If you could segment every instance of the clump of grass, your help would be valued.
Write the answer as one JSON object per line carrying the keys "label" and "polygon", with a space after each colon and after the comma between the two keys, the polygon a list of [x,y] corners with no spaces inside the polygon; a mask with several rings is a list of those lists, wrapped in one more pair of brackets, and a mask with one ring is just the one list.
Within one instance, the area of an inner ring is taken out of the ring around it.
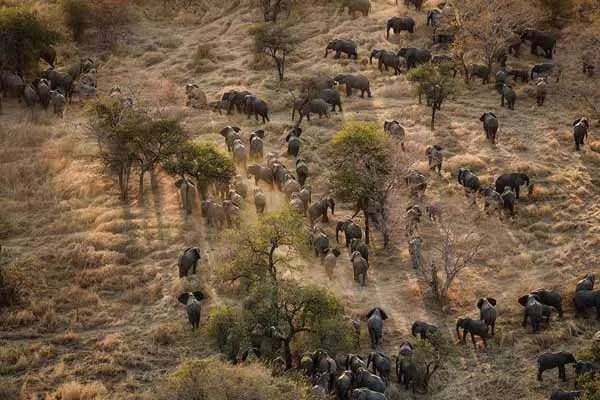
{"label": "clump of grass", "polygon": [[168,324],[162,324],[155,328],[152,332],[151,337],[154,344],[160,345],[167,346],[175,343],[177,335],[180,333],[180,329],[177,325],[166,323]]}
{"label": "clump of grass", "polygon": [[99,400],[108,399],[108,391],[100,382],[96,382],[85,384],[74,382],[69,382],[61,385],[54,394],[55,398],[63,400]]}
{"label": "clump of grass", "polygon": [[164,58],[166,58],[164,54],[159,52],[148,52],[143,55],[142,59],[144,64],[144,66],[149,67],[160,63],[166,59]]}

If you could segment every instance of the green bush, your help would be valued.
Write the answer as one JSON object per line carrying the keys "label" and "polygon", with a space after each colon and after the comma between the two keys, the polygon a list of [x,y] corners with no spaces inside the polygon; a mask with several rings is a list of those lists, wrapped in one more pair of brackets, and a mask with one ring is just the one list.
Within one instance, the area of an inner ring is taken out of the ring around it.
{"label": "green bush", "polygon": [[67,26],[71,31],[74,41],[80,41],[83,37],[85,31],[89,25],[90,9],[88,2],[85,0],[63,0],[62,4],[62,8],[65,18],[65,22]]}
{"label": "green bush", "polygon": [[210,309],[209,317],[204,329],[206,334],[213,342],[216,347],[230,359],[233,360],[239,352],[241,345],[244,340],[245,332],[242,316],[242,310],[229,306],[217,306]]}

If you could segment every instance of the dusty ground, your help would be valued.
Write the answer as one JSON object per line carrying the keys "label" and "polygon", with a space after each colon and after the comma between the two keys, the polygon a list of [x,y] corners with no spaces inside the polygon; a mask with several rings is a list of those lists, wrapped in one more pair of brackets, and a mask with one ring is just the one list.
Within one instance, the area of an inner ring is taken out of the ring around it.
{"label": "dusty ground", "polygon": [[[443,314],[428,295],[428,287],[410,266],[401,216],[407,200],[402,194],[395,200],[393,250],[385,252],[376,233],[368,287],[362,289],[353,282],[347,253],[338,260],[339,276],[330,282],[318,262],[307,257],[298,277],[328,286],[341,297],[352,315],[360,315],[376,304],[388,311],[384,349],[392,354],[417,318],[445,326],[451,336],[457,315],[474,315],[477,296],[491,296],[499,300],[498,336],[487,352],[464,347],[458,365],[451,366],[435,384],[431,398],[516,399],[543,399],[558,383],[553,373],[542,383],[535,382],[534,357],[543,350],[577,350],[600,326],[592,321],[573,320],[569,301],[565,318],[535,337],[520,327],[521,309],[515,299],[528,290],[543,286],[558,289],[568,297],[580,275],[597,268],[600,257],[600,143],[592,130],[590,144],[577,154],[573,148],[570,126],[579,109],[560,98],[568,82],[553,87],[544,108],[535,107],[535,99],[519,96],[515,112],[500,108],[496,92],[475,82],[462,87],[458,96],[443,106],[435,132],[429,131],[429,109],[418,104],[412,87],[404,78],[382,73],[365,61],[371,48],[398,48],[409,42],[418,46],[430,43],[423,16],[387,1],[376,0],[371,15],[354,19],[327,6],[300,10],[294,30],[302,40],[289,61],[286,81],[280,85],[269,60],[253,56],[247,30],[261,15],[241,4],[220,8],[209,5],[206,14],[179,13],[172,21],[161,18],[155,8],[134,8],[137,17],[126,43],[113,55],[102,58],[99,70],[99,87],[106,92],[115,84],[131,89],[139,98],[183,116],[185,126],[194,136],[223,145],[218,132],[224,125],[240,125],[246,134],[260,125],[239,115],[228,116],[184,108],[183,85],[196,81],[213,100],[230,88],[246,88],[268,100],[274,115],[266,125],[268,149],[284,155],[283,129],[290,121],[288,88],[297,88],[301,77],[319,73],[360,72],[371,79],[373,99],[343,98],[344,112],[305,125],[301,152],[317,175],[310,179],[317,196],[328,192],[326,148],[329,139],[344,121],[356,119],[379,122],[391,117],[400,120],[408,130],[407,155],[425,173],[424,147],[435,142],[444,146],[446,160],[441,178],[431,174],[424,202],[442,204],[445,218],[465,230],[469,225],[484,237],[487,245],[475,268],[465,272],[451,290],[452,310]],[[52,391],[67,381],[100,382],[114,398],[138,398],[185,357],[200,357],[213,353],[203,336],[189,333],[183,310],[174,298],[183,287],[209,286],[213,252],[221,245],[205,228],[198,212],[184,219],[172,179],[160,176],[154,188],[148,185],[144,202],[120,203],[113,183],[104,178],[95,157],[96,147],[86,128],[86,116],[80,104],[70,107],[63,121],[40,112],[32,123],[17,102],[8,100],[0,116],[1,157],[0,170],[0,236],[3,256],[33,278],[31,306],[4,311],[0,316],[0,380],[8,392],[13,389],[23,397],[35,391]],[[521,201],[514,220],[500,220],[469,204],[453,178],[459,166],[468,166],[489,184],[501,173],[521,171],[531,174],[537,186],[534,198]],[[198,276],[181,283],[174,266],[181,250],[191,244],[207,250],[208,261]],[[332,37],[351,37],[359,43],[359,61],[323,59],[323,48]],[[390,16],[405,13],[415,16],[418,27],[414,39],[402,34],[385,41],[384,23]],[[497,146],[491,146],[485,140],[478,117],[492,109],[502,122]],[[582,79],[565,43],[558,42],[557,60],[565,66],[567,79]],[[427,258],[436,228],[427,222],[423,228]],[[284,204],[281,194],[272,193],[268,209]],[[351,209],[341,206],[336,217],[352,214]],[[204,50],[202,59],[193,59],[199,44]],[[525,56],[518,62],[532,65],[536,60]],[[253,218],[252,206],[247,209],[248,218]],[[221,301],[214,292],[210,302]]]}

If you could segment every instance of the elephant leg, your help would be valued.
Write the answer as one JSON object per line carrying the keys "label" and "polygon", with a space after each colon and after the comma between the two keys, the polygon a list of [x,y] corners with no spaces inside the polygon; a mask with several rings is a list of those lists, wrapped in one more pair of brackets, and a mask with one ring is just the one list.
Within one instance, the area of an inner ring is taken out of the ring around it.
{"label": "elephant leg", "polygon": [[347,84],[346,90],[347,96],[350,97],[352,93],[352,88],[348,85]]}
{"label": "elephant leg", "polygon": [[196,274],[196,270],[197,262],[195,262],[193,263],[192,274]]}
{"label": "elephant leg", "polygon": [[341,51],[339,50],[337,50],[335,55],[334,58],[339,59],[341,55]]}
{"label": "elephant leg", "polygon": [[368,97],[371,98],[372,96],[372,94],[370,90],[370,87],[369,87],[366,89]]}
{"label": "elephant leg", "polygon": [[527,323],[527,320],[528,316],[526,311],[524,314],[524,316],[522,324],[523,327],[526,327]]}
{"label": "elephant leg", "polygon": [[559,372],[559,380],[560,378],[563,382],[567,380],[566,377],[566,373],[564,364],[562,364],[558,366]]}
{"label": "elephant leg", "polygon": [[538,368],[537,380],[541,382],[543,381],[542,377],[542,373],[544,371],[540,368]]}
{"label": "elephant leg", "polygon": [[475,349],[477,348],[475,338],[473,332],[470,332],[470,334],[474,348]]}

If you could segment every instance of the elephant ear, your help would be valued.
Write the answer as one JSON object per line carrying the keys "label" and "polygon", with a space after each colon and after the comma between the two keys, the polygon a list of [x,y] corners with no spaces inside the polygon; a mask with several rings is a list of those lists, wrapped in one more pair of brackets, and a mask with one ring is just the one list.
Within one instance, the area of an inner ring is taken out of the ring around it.
{"label": "elephant ear", "polygon": [[382,319],[384,320],[388,319],[388,317],[386,313],[380,308],[378,308],[381,314]]}
{"label": "elephant ear", "polygon": [[480,121],[484,121],[485,117],[487,113],[483,113],[480,118]]}
{"label": "elephant ear", "polygon": [[332,251],[332,252],[336,258],[340,256],[341,254],[340,250],[336,248],[335,247]]}
{"label": "elephant ear", "polygon": [[199,301],[205,299],[205,295],[200,291],[195,291],[191,293],[193,294],[193,296]]}
{"label": "elephant ear", "polygon": [[489,303],[495,307],[497,305],[497,301],[493,298],[488,297],[487,299]]}
{"label": "elephant ear", "polygon": [[530,295],[528,294],[527,294],[518,298],[518,303],[522,305],[522,306],[526,306],[528,300]]}
{"label": "elephant ear", "polygon": [[265,134],[264,130],[260,129],[260,130],[255,131],[256,136],[261,137],[259,138],[264,139],[265,135]]}
{"label": "elephant ear", "polygon": [[291,133],[287,135],[285,139],[287,143],[288,141],[289,143],[290,136],[291,138]]}
{"label": "elephant ear", "polygon": [[573,124],[571,125],[576,126],[581,120],[581,118],[577,119],[573,122]]}
{"label": "elephant ear", "polygon": [[483,298],[479,298],[476,304],[477,308],[480,309],[481,309],[484,299]]}
{"label": "elephant ear", "polygon": [[190,295],[190,293],[183,293],[178,296],[178,301],[183,304],[186,305],[187,305],[188,300]]}
{"label": "elephant ear", "polygon": [[236,126],[232,126],[234,127],[230,127],[236,132],[240,132],[241,130],[242,129]]}

